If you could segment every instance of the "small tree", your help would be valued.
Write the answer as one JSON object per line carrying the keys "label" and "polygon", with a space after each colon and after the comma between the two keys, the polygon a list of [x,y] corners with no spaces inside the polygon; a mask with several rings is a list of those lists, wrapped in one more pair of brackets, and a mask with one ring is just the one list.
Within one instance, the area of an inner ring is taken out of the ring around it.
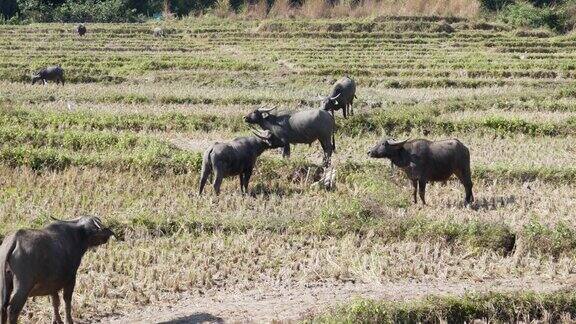
{"label": "small tree", "polygon": [[163,0],[163,12],[165,19],[169,19],[173,17],[173,15],[171,11],[170,0]]}

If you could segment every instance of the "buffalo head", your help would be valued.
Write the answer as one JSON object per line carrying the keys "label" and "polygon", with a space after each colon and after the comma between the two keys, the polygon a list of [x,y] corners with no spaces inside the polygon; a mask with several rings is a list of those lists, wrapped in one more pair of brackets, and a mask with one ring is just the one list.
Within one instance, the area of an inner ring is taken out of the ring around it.
{"label": "buffalo head", "polygon": [[38,81],[41,80],[41,77],[39,73],[35,74],[33,74],[32,77],[32,84],[34,84]]}
{"label": "buffalo head", "polygon": [[261,122],[268,117],[271,111],[275,109],[276,109],[276,107],[268,108],[263,108],[263,107],[255,110],[247,115],[243,118],[246,123],[253,124],[257,124]]}
{"label": "buffalo head", "polygon": [[321,97],[320,95],[321,103],[321,109],[328,111],[333,110],[335,110],[339,104],[338,99],[337,101],[338,98],[341,94],[340,93],[333,97],[328,96],[326,97]]}
{"label": "buffalo head", "polygon": [[371,149],[368,153],[369,156],[373,158],[391,158],[399,154],[400,150],[403,146],[408,140],[399,141],[399,142],[393,140],[387,139],[388,140],[383,140]]}
{"label": "buffalo head", "polygon": [[104,226],[100,218],[98,217],[87,216],[83,216],[72,220],[61,220],[51,217],[58,222],[72,225],[77,228],[79,228],[85,237],[88,247],[95,247],[107,243],[110,237],[115,235],[111,229]]}
{"label": "buffalo head", "polygon": [[254,129],[252,131],[254,135],[263,141],[268,147],[269,148],[276,148],[285,146],[286,144],[268,130],[262,131]]}

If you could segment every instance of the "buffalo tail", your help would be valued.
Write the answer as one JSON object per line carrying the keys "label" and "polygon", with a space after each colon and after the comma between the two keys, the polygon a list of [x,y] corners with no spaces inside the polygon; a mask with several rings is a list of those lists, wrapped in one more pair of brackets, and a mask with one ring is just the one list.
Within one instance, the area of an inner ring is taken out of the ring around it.
{"label": "buffalo tail", "polygon": [[0,317],[7,316],[2,312],[6,311],[7,305],[9,302],[9,298],[10,298],[7,285],[7,281],[10,278],[6,278],[7,265],[8,259],[14,250],[16,246],[16,237],[15,235],[5,239],[5,240],[0,248]]}
{"label": "buffalo tail", "polygon": [[203,157],[202,167],[200,176],[200,181],[199,194],[202,194],[204,188],[207,180],[208,178],[212,173],[211,155],[213,150],[212,146],[210,149],[206,151]]}
{"label": "buffalo tail", "polygon": [[335,132],[333,132],[332,135],[332,151],[334,152],[336,151],[335,136]]}

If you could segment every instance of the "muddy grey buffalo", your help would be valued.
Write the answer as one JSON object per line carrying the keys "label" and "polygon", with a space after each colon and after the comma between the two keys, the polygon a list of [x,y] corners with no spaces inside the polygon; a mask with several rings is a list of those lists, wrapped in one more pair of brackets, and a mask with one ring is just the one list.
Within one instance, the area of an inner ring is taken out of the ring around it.
{"label": "muddy grey buffalo", "polygon": [[59,291],[63,289],[63,298],[65,303],[66,323],[73,323],[71,312],[71,300],[75,285],[77,270],[83,256],[88,248],[95,247],[106,243],[113,233],[110,229],[105,227],[98,217],[90,217],[84,216],[74,220],[66,221],[57,220],[43,229],[39,230],[19,230],[15,233],[6,237],[0,247],[0,302],[1,324],[8,322],[12,324],[17,323],[18,317],[28,297],[33,296],[51,296],[54,314],[52,323],[62,323],[59,311],[60,302]]}
{"label": "muddy grey buffalo", "polygon": [[76,29],[78,35],[80,36],[84,36],[86,34],[87,30],[84,24],[79,24]]}
{"label": "muddy grey buffalo", "polygon": [[335,148],[335,142],[334,138],[335,124],[333,116],[329,113],[323,110],[309,110],[280,114],[276,115],[271,113],[274,108],[265,109],[261,108],[255,110],[243,118],[246,123],[259,125],[263,130],[268,130],[274,135],[283,143],[284,151],[284,157],[290,156],[290,144],[297,144],[299,143],[310,144],[318,140],[320,143],[324,152],[324,166],[329,165],[331,156]]}
{"label": "muddy grey buffalo", "polygon": [[153,36],[156,37],[162,37],[164,36],[164,32],[162,28],[158,27],[155,27],[153,30]]}
{"label": "muddy grey buffalo", "polygon": [[406,140],[398,142],[390,140],[383,140],[368,152],[369,156],[375,158],[387,158],[391,160],[393,164],[402,169],[408,176],[412,183],[414,189],[413,194],[414,203],[417,203],[417,190],[423,204],[426,204],[425,199],[425,190],[427,182],[444,181],[448,180],[454,174],[464,186],[466,195],[465,200],[467,204],[473,201],[472,185],[470,163],[470,156],[468,148],[457,139],[443,140],[434,142],[422,139],[416,140]]}
{"label": "muddy grey buffalo", "polygon": [[56,66],[50,66],[40,70],[32,76],[32,84],[34,84],[38,81],[42,81],[45,85],[49,81],[55,81],[57,84],[60,83],[64,86],[64,70],[58,65]]}
{"label": "muddy grey buffalo", "polygon": [[322,101],[321,108],[324,110],[333,112],[332,113],[334,116],[334,111],[342,109],[343,113],[343,117],[346,118],[348,113],[353,116],[353,107],[352,109],[353,102],[356,97],[355,93],[356,91],[356,85],[354,80],[347,76],[346,76],[334,83],[333,89],[330,95],[326,97],[321,97]]}
{"label": "muddy grey buffalo", "polygon": [[280,147],[282,144],[276,137],[269,132],[255,132],[256,137],[239,137],[230,142],[224,143],[216,143],[206,150],[203,157],[199,190],[199,194],[202,194],[208,178],[213,173],[215,177],[213,185],[216,194],[220,194],[220,187],[224,177],[234,176],[239,175],[241,192],[247,193],[249,181],[253,171],[254,166],[258,157],[267,149]]}

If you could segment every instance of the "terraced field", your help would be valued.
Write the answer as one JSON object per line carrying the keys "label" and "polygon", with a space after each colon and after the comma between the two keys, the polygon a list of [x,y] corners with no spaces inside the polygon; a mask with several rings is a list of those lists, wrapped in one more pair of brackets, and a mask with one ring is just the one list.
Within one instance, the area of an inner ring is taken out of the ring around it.
{"label": "terraced field", "polygon": [[[456,19],[416,18],[380,18],[360,20],[276,20],[272,21],[224,20],[206,17],[166,23],[164,38],[152,38],[153,24],[125,25],[89,25],[87,37],[76,37],[72,25],[44,24],[0,27],[0,234],[22,227],[43,227],[52,215],[65,218],[84,213],[100,214],[124,238],[85,255],[74,301],[76,319],[86,322],[253,320],[384,320],[398,308],[429,295],[454,296],[493,291],[488,297],[469,297],[463,303],[488,303],[481,298],[523,301],[503,312],[473,312],[462,315],[478,318],[567,320],[575,314],[576,296],[557,290],[569,289],[576,278],[576,85],[576,36],[554,36],[535,31],[517,31],[498,25]],[[201,153],[210,144],[250,133],[240,117],[260,105],[277,105],[286,111],[320,106],[315,96],[328,93],[334,81],[346,73],[358,81],[356,115],[344,121],[337,112],[336,190],[320,190],[306,174],[314,173],[321,160],[320,144],[293,147],[292,158],[284,161],[278,151],[267,151],[258,162],[248,196],[240,195],[236,178],[224,182],[223,195],[196,196]],[[412,205],[410,184],[398,170],[391,171],[387,161],[369,159],[365,152],[383,137],[460,138],[471,150],[476,203],[470,208],[463,207],[463,189],[457,181],[430,186],[427,206]],[[59,62],[66,71],[66,86],[28,84],[31,70]],[[46,322],[51,312],[48,298],[38,298],[25,306],[29,322]],[[444,299],[426,299],[432,306],[413,306],[431,316],[453,320]],[[361,301],[332,313],[331,307],[352,302],[356,296],[386,301],[385,305]]]}

